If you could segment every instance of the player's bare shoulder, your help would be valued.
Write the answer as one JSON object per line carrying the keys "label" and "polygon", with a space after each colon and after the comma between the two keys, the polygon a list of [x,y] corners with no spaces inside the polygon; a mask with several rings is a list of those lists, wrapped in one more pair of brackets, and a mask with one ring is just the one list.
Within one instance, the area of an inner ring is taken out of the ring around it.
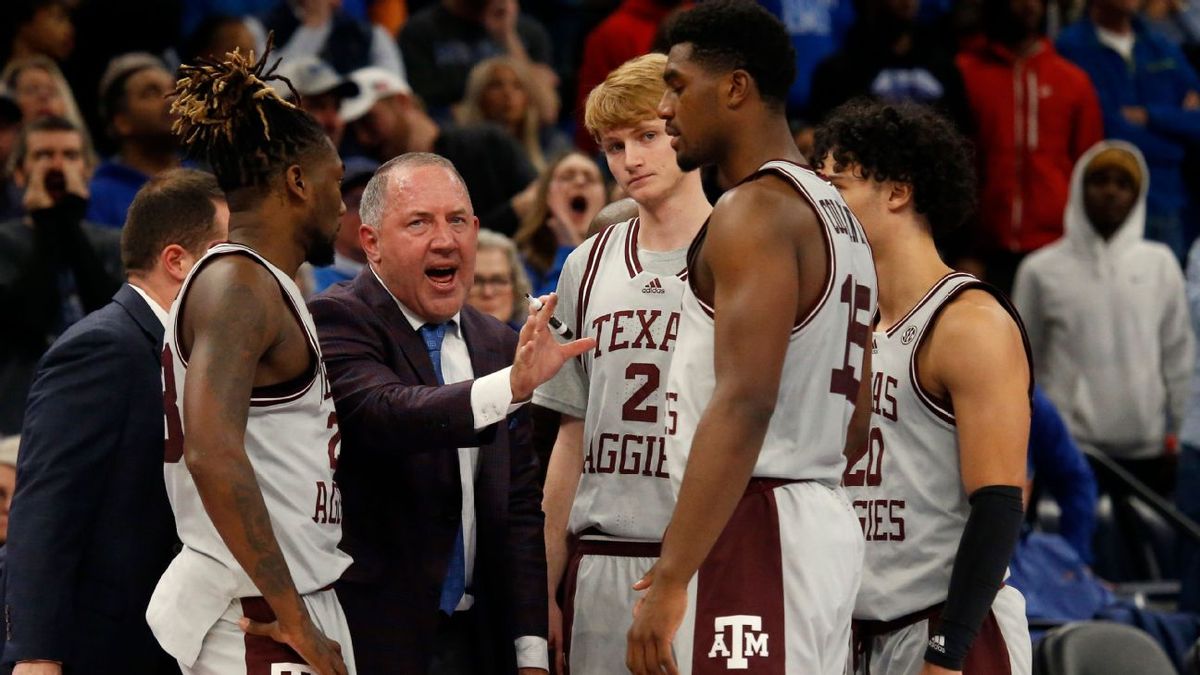
{"label": "player's bare shoulder", "polygon": [[269,269],[245,255],[223,255],[204,263],[204,267],[197,272],[186,289],[186,295],[182,298],[181,315],[185,340],[189,342],[199,327],[226,330],[232,327],[252,324],[264,327],[277,325],[278,313],[284,309],[277,283]]}
{"label": "player's bare shoulder", "polygon": [[942,388],[958,378],[986,373],[994,373],[1029,381],[1028,359],[1023,332],[1014,314],[992,293],[980,288],[967,288],[949,301],[941,311],[920,356],[921,364],[933,381],[942,383]]}

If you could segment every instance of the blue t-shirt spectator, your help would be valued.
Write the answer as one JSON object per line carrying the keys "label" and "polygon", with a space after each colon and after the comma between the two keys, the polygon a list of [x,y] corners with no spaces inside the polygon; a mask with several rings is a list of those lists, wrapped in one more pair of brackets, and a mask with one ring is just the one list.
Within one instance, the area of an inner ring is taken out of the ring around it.
{"label": "blue t-shirt spectator", "polygon": [[1031,476],[1036,476],[1058,503],[1061,512],[1059,529],[1062,536],[1075,550],[1085,563],[1091,564],[1093,557],[1091,542],[1096,523],[1095,516],[1097,489],[1095,478],[1085,458],[1072,439],[1056,408],[1039,387],[1035,387],[1029,438],[1029,463]]}

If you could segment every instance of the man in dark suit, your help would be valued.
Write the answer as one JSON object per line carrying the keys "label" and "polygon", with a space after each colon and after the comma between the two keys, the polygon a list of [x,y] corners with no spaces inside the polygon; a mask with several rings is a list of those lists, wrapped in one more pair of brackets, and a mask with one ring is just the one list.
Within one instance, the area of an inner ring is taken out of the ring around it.
{"label": "man in dark suit", "polygon": [[536,386],[553,375],[566,360],[594,346],[594,339],[559,346],[546,325],[556,299],[529,320],[519,336],[504,324],[464,304],[474,273],[477,226],[465,185],[451,162],[436,155],[410,152],[387,163],[377,171],[362,195],[360,236],[369,264],[356,279],[335,286],[310,302],[333,390],[343,440],[336,476],[344,513],[342,546],[355,559],[337,589],[350,626],[359,671],[373,675],[434,675],[520,672],[527,675],[546,671],[547,606],[541,496],[527,413],[521,408]]}
{"label": "man in dark suit", "polygon": [[176,170],[153,179],[139,192],[130,209],[122,237],[122,260],[129,275],[110,303],[73,325],[47,352],[39,364],[27,403],[7,547],[5,609],[7,642],[2,661],[16,664],[14,674],[178,673],[177,663],[160,650],[143,617],[154,587],[173,556],[176,540],[173,515],[166,497],[162,473],[164,431],[160,355],[167,312],[189,270],[211,243],[225,238],[228,212],[214,178],[198,171]]}

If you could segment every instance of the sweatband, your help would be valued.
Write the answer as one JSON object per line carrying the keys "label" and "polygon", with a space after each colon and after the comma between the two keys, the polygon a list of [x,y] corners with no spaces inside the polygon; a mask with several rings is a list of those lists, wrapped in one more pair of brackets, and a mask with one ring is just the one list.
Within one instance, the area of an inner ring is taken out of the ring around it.
{"label": "sweatband", "polygon": [[958,547],[940,624],[929,640],[925,654],[925,661],[950,670],[959,671],[1003,581],[1006,570],[1016,545],[1023,519],[1022,490],[1017,486],[991,485],[978,489],[970,497],[971,510]]}

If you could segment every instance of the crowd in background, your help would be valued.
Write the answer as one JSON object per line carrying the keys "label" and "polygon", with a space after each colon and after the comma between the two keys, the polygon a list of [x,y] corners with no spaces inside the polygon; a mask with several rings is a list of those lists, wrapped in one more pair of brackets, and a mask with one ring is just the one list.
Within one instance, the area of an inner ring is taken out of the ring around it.
{"label": "crowd in background", "polygon": [[[180,153],[169,108],[177,66],[237,50],[279,57],[280,92],[316,117],[346,163],[342,194],[346,207],[332,266],[305,270],[302,285],[311,295],[357,275],[367,261],[358,240],[358,206],[367,182],[379,164],[406,152],[434,152],[451,160],[465,179],[482,231],[471,304],[517,329],[526,315],[524,293],[551,293],[567,255],[585,239],[600,208],[618,198],[600,149],[580,123],[585,97],[615,66],[656,48],[659,28],[685,0],[375,0],[6,0],[0,10],[0,383],[0,437],[19,434],[29,385],[40,356],[69,325],[107,303],[123,278],[118,244],[129,204],[147,180],[181,166],[197,166]],[[1200,328],[1200,179],[1200,3],[1179,0],[760,0],[789,29],[796,52],[798,73],[787,103],[797,145],[811,150],[813,129],[838,105],[860,96],[933,105],[974,141],[979,179],[977,216],[958,235],[940,243],[947,260],[1011,293],[1029,331],[1039,391],[1032,437],[1031,466],[1063,504],[1062,532],[1082,562],[1091,563],[1097,489],[1079,451],[1104,454],[1192,518],[1200,518],[1200,378],[1194,374],[1195,335]],[[1181,569],[1184,609],[1200,611],[1199,567],[1194,552]],[[706,192],[715,200],[723,188],[706,175]]]}

